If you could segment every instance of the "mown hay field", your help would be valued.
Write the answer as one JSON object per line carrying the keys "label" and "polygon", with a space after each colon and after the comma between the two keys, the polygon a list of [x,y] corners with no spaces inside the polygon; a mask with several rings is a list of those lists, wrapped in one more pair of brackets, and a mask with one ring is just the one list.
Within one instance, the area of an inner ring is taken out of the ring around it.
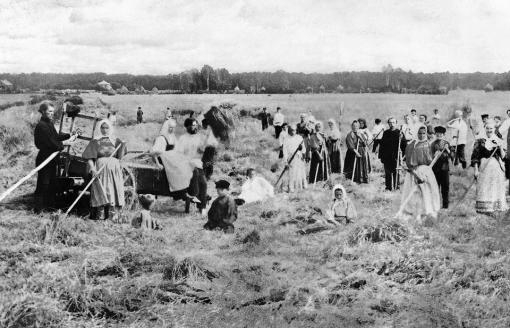
{"label": "mown hay field", "polygon": [[[0,208],[0,327],[54,326],[59,327],[450,327],[510,327],[510,221],[508,217],[492,218],[474,213],[474,188],[461,206],[441,211],[438,220],[418,225],[393,219],[401,194],[383,192],[382,166],[372,157],[373,171],[370,185],[354,185],[339,176],[333,176],[330,182],[297,194],[278,193],[274,200],[240,207],[234,235],[202,230],[205,219],[195,214],[183,215],[183,203],[159,196],[153,214],[165,225],[162,231],[145,232],[109,222],[92,222],[74,214],[65,219],[48,214],[37,216],[30,212],[28,195],[33,189],[36,180],[29,181]],[[344,102],[344,132],[350,120],[361,116],[371,120],[376,117],[401,116],[412,107],[429,114],[436,106],[444,117],[469,100],[475,113],[504,114],[510,93],[461,92],[443,96],[390,95],[230,95],[124,96],[84,95],[88,110],[105,115],[108,105],[119,111],[118,134],[128,141],[130,149],[148,149],[159,128],[165,108],[205,110],[212,104],[231,102],[239,112],[265,106],[272,110],[280,105],[294,121],[300,112],[311,110],[318,119],[337,117],[339,102]],[[259,173],[274,182],[278,173],[269,170],[277,162],[276,143],[270,131],[261,133],[258,120],[242,117],[230,148],[220,147],[213,179],[228,178],[238,190],[244,178],[231,172],[254,166]],[[5,110],[0,121],[0,128],[10,133],[2,136],[1,163],[2,191],[33,167],[36,152],[30,132],[38,116],[31,115],[37,106],[20,106]],[[324,211],[331,198],[331,185],[336,182],[344,183],[360,214],[359,220],[349,225],[334,228],[323,223]],[[451,203],[459,199],[470,182],[473,172],[453,169],[451,181]],[[146,123],[134,126],[136,107],[144,108]],[[303,235],[298,231],[326,225],[328,230]],[[216,196],[211,183],[210,194]]]}

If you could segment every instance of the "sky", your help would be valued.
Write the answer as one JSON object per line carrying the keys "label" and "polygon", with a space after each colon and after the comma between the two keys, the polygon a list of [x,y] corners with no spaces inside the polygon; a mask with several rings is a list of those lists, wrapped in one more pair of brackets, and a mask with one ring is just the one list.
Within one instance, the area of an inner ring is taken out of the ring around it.
{"label": "sky", "polygon": [[176,73],[208,64],[216,68],[223,67],[232,72],[267,71],[283,70],[293,72],[379,71],[387,64],[416,72],[505,72],[510,70],[510,0],[294,0],[23,0],[0,0],[0,72],[16,73],[43,72],[71,73],[93,72],[144,74],[163,74]]}

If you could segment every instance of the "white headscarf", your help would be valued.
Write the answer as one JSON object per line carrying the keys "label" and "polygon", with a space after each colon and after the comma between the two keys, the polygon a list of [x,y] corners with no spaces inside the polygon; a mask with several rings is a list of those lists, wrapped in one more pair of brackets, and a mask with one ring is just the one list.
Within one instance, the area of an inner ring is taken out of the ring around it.
{"label": "white headscarf", "polygon": [[335,191],[339,189],[342,190],[342,200],[347,200],[347,194],[345,189],[343,185],[341,184],[337,184],[333,187],[332,192],[333,200],[335,201],[337,200],[335,196]]}
{"label": "white headscarf", "polygon": [[[325,130],[325,133],[326,137],[330,137],[334,140],[340,139],[341,138],[341,134],[340,131],[335,122],[333,119],[329,119],[331,120],[328,120],[328,126]],[[329,123],[332,123],[332,125],[330,128]]]}
{"label": "white headscarf", "polygon": [[[116,141],[116,137],[114,135],[114,129],[112,124],[110,120],[106,119],[102,119],[96,126],[95,132],[94,135],[94,139],[98,140],[104,137],[108,137],[112,143],[113,144],[115,145]],[[106,123],[109,127],[108,133],[107,135],[103,135],[101,131],[101,126]]]}

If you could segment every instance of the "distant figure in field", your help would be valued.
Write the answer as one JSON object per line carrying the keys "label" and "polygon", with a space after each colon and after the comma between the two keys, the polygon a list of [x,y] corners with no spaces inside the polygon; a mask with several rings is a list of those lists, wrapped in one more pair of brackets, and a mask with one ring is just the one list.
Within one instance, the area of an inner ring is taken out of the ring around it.
{"label": "distant figure in field", "polygon": [[415,130],[415,125],[416,125],[413,120],[408,114],[404,115],[404,123],[401,128],[404,138],[406,141],[408,143],[416,137]]}
{"label": "distant figure in field", "polygon": [[338,184],[333,187],[333,199],[328,212],[329,219],[336,222],[345,224],[352,223],[357,217],[357,213],[356,209],[354,205],[347,195],[345,188],[340,184]]}
{"label": "distant figure in field", "polygon": [[315,131],[310,135],[309,146],[309,153],[307,157],[310,158],[310,163],[309,182],[314,184],[318,181],[327,181],[329,174],[329,163],[328,165],[329,160],[327,150],[326,141],[323,134],[322,129],[322,122],[317,122],[315,126]]}
{"label": "distant figure in field", "polygon": [[137,124],[141,124],[143,121],[143,112],[140,106],[139,106],[137,110],[137,114],[136,112],[137,118]]}
{"label": "distant figure in field", "polygon": [[285,122],[285,118],[283,114],[281,112],[281,108],[279,107],[277,107],[275,115],[274,114],[273,124],[275,131],[275,138],[278,139],[282,130],[282,127]]}
{"label": "distant figure in field", "polygon": [[267,180],[262,177],[256,175],[254,168],[249,168],[246,174],[247,178],[246,182],[242,185],[241,190],[241,194],[237,197],[243,200],[247,203],[251,203],[268,199],[274,197],[274,188]]}
{"label": "distant figure in field", "polygon": [[502,140],[495,135],[495,124],[493,120],[488,120],[485,127],[486,137],[476,140],[471,159],[471,165],[475,168],[474,175],[476,179],[476,203],[475,208],[478,213],[489,214],[507,210],[505,173],[501,161],[505,154]]}
{"label": "distant figure in field", "polygon": [[170,108],[168,106],[166,109],[165,116],[165,120],[173,119],[174,117],[172,112]]}
{"label": "distant figure in field", "polygon": [[439,158],[432,168],[439,188],[441,192],[442,200],[442,208],[448,208],[449,204],[449,174],[450,144],[446,141],[444,137],[446,132],[446,128],[442,126],[437,126],[434,128],[436,136],[436,140],[433,141],[431,145],[432,153],[434,157],[439,153],[442,152],[441,156]]}
{"label": "distant figure in field", "polygon": [[467,133],[468,129],[467,125],[462,118],[463,112],[460,110],[455,111],[455,112],[455,118],[448,122],[446,127],[453,129],[452,133],[453,137],[453,145],[452,143],[454,160],[453,165],[456,166],[460,162],[464,170],[467,166],[465,154],[465,148],[467,141]]}
{"label": "distant figure in field", "polygon": [[431,124],[434,126],[440,125],[441,123],[441,117],[439,113],[439,111],[437,108],[433,110],[433,115],[431,120]]}
{"label": "distant figure in field", "polygon": [[325,133],[326,143],[329,156],[330,164],[331,165],[330,170],[333,173],[341,173],[342,169],[342,165],[341,160],[342,160],[341,147],[341,133],[334,120],[330,119],[328,122],[328,127]]}
{"label": "distant figure in field", "polygon": [[301,115],[300,113],[300,121],[297,125],[296,130],[297,128],[296,133],[300,135],[304,138],[308,138],[310,131],[308,127],[307,117],[306,114],[302,113]]}
{"label": "distant figure in field", "polygon": [[262,131],[266,130],[268,128],[270,119],[271,117],[270,113],[267,112],[267,108],[265,107],[263,107],[262,111],[259,115],[259,119],[261,120],[262,127]]}
{"label": "distant figure in field", "polygon": [[384,132],[380,143],[379,154],[379,158],[383,164],[385,175],[385,190],[391,191],[395,189],[399,189],[400,183],[397,173],[399,150],[399,143],[402,154],[405,150],[406,142],[401,131],[397,129],[397,122],[395,118],[391,117],[387,121],[389,129]]}
{"label": "distant figure in field", "polygon": [[417,222],[421,222],[421,217],[424,215],[436,218],[440,207],[440,202],[439,189],[432,169],[429,165],[433,159],[430,142],[427,139],[427,132],[426,127],[421,126],[418,131],[418,139],[410,142],[407,146],[405,152],[405,159],[409,172],[405,178],[402,195],[402,202],[411,197],[407,203],[403,205],[403,213],[410,215],[415,218]]}
{"label": "distant figure in field", "polygon": [[278,139],[279,143],[279,158],[283,158],[283,145],[285,140],[288,136],[288,124],[286,123],[285,122],[282,126],[282,131],[281,131]]}
{"label": "distant figure in field", "polygon": [[[53,104],[44,101],[40,106],[38,111],[41,113],[41,119],[37,124],[34,131],[34,139],[35,145],[39,150],[35,161],[36,167],[43,162],[54,152],[63,150],[65,145],[72,145],[76,139],[76,135],[63,134],[59,134],[55,128],[53,122],[55,110]],[[60,160],[58,155],[39,171],[38,175],[35,193],[35,211],[38,212],[55,206],[56,180],[57,165]]]}
{"label": "distant figure in field", "polygon": [[107,117],[110,121],[113,126],[115,126],[117,122],[117,115],[116,117],[117,111],[112,111],[108,113]]}
{"label": "distant figure in field", "polygon": [[377,118],[375,120],[375,124],[372,130],[373,140],[373,147],[372,149],[373,153],[376,153],[379,146],[381,142],[385,128],[384,124],[381,123],[381,119]]}
{"label": "distant figure in field", "polygon": [[345,157],[344,166],[344,174],[346,178],[358,183],[368,183],[368,179],[369,169],[367,159],[367,151],[366,153],[367,139],[366,134],[359,133],[359,122],[356,120],[351,123],[351,132],[348,133],[346,137],[347,152]]}
{"label": "distant figure in field", "polygon": [[[296,133],[297,129],[296,125],[289,125],[288,132],[289,136],[285,140],[283,146],[283,160],[286,166],[288,164],[288,170],[287,174],[288,178],[288,191],[293,192],[296,190],[306,189],[307,185],[306,176],[306,165],[305,161],[306,151],[305,141],[302,136]],[[289,162],[294,154],[295,155],[290,163]]]}
{"label": "distant figure in field", "polygon": [[419,117],[417,115],[417,111],[415,109],[411,109],[410,112],[411,118],[414,124],[418,123],[419,121]]}
{"label": "distant figure in field", "polygon": [[205,229],[210,230],[219,229],[226,233],[234,233],[234,227],[233,223],[237,220],[238,214],[236,202],[229,192],[230,183],[225,180],[220,180],[215,183],[218,196],[213,202],[208,212],[208,220],[204,227]]}

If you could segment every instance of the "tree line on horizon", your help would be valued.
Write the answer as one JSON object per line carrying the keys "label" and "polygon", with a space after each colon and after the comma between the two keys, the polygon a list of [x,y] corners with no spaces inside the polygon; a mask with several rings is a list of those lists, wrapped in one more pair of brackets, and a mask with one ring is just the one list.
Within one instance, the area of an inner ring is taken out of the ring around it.
{"label": "tree line on horizon", "polygon": [[225,68],[215,69],[207,64],[200,69],[191,69],[178,74],[158,75],[146,75],[91,73],[42,73],[0,74],[0,79],[10,81],[19,90],[28,90],[33,91],[53,89],[62,90],[68,89],[75,90],[85,90],[98,89],[98,82],[104,80],[110,83],[113,89],[117,90],[124,86],[131,91],[141,87],[147,90],[155,88],[159,90],[169,90],[185,93],[221,93],[238,88],[248,93],[321,93],[336,92],[347,93],[370,92],[385,92],[439,94],[458,88],[490,91],[495,90],[510,90],[510,72],[502,73],[452,73],[448,72],[426,73],[407,71],[387,65],[379,72],[360,71],[325,73],[298,73],[279,70],[275,72],[253,72],[231,73]]}

